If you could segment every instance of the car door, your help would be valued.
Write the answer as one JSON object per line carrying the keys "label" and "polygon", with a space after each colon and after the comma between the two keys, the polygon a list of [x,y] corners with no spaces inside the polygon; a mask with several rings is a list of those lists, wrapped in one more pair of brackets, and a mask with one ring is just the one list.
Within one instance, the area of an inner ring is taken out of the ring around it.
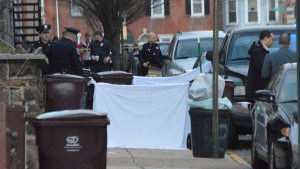
{"label": "car door", "polygon": [[164,62],[162,70],[162,76],[169,76],[169,73],[170,67],[172,63],[172,61],[174,59],[173,55],[174,57],[174,49],[176,45],[176,42],[178,38],[179,37],[175,34],[169,46],[168,50],[168,54],[169,56],[172,60],[166,60]]}
{"label": "car door", "polygon": [[225,72],[224,67],[225,69],[225,65],[226,55],[230,41],[231,32],[228,32],[225,37],[219,51],[219,74],[224,74]]}
{"label": "car door", "polygon": [[[276,106],[277,106],[275,102],[269,103],[268,102],[256,101],[254,107],[253,112],[254,110],[254,117],[255,121],[254,132],[253,130],[255,137],[256,149],[258,153],[266,157],[267,157],[268,153],[268,140],[267,125],[269,117],[273,115],[273,113],[275,113]],[[276,76],[272,79],[267,88],[269,90],[274,94],[276,95],[282,78],[280,71]]]}

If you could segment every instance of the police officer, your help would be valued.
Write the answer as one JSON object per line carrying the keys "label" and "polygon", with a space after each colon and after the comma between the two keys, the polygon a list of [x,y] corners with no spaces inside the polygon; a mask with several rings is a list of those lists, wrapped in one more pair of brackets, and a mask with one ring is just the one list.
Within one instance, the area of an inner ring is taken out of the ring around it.
{"label": "police officer", "polygon": [[80,30],[73,28],[65,27],[66,31],[63,38],[58,42],[53,45],[48,51],[46,54],[49,60],[49,64],[44,74],[59,73],[63,73],[74,74],[83,76],[83,65],[80,58],[77,47],[74,43],[74,41],[75,43],[77,38],[77,34]]}
{"label": "police officer", "polygon": [[50,28],[51,30],[51,25],[44,24],[46,25],[40,25],[36,30],[38,33],[38,37],[39,35],[40,40],[31,47],[30,52],[31,53],[33,52],[40,47],[42,47],[42,52],[44,55],[53,44],[54,42],[49,38]]}
{"label": "police officer", "polygon": [[142,46],[142,50],[140,52],[139,56],[139,60],[141,64],[141,74],[142,76],[146,76],[148,74],[149,68],[150,65],[155,67],[162,68],[162,54],[159,46],[156,42],[156,37],[155,33],[149,33],[148,39],[148,43],[146,43]]}
{"label": "police officer", "polygon": [[93,72],[97,72],[110,71],[112,66],[112,57],[113,55],[112,50],[112,46],[110,42],[103,37],[103,32],[98,30],[93,33],[94,39],[95,41],[92,42],[90,46],[91,50],[91,57],[92,61],[91,70]]}

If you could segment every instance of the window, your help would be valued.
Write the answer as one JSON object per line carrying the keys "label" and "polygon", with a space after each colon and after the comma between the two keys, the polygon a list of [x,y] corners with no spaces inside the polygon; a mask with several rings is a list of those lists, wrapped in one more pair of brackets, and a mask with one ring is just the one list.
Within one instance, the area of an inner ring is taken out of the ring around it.
{"label": "window", "polygon": [[225,5],[227,13],[226,11],[226,21],[227,25],[236,24],[238,23],[237,12],[238,14],[237,10],[238,4],[237,0],[227,0]]}
{"label": "window", "polygon": [[151,17],[158,18],[164,17],[164,0],[151,0]]}
{"label": "window", "polygon": [[279,13],[274,10],[278,7],[278,1],[276,0],[270,0],[266,2],[268,2],[268,22],[276,22],[277,20],[277,16],[275,16]]}
{"label": "window", "polygon": [[191,0],[191,15],[194,16],[204,16],[204,0]]}
{"label": "window", "polygon": [[246,6],[245,4],[246,11],[245,9],[246,13],[245,15],[246,17],[246,23],[260,23],[260,0],[245,0],[245,1]]}
{"label": "window", "polygon": [[78,7],[78,3],[77,5],[78,1],[71,0],[71,16],[75,17],[79,17],[83,16],[82,11],[82,9],[79,5]]}

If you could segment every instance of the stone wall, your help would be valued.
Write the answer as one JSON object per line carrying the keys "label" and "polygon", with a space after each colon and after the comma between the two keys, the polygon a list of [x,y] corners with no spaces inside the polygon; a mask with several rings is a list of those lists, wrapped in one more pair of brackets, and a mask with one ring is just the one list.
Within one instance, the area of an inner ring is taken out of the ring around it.
{"label": "stone wall", "polygon": [[6,118],[5,120],[6,110],[5,97],[0,88],[0,167],[1,169],[5,169],[7,164],[6,149],[6,134],[5,130],[6,126]]}
{"label": "stone wall", "polygon": [[0,88],[2,88],[6,94],[6,101],[8,105],[26,105],[27,115],[30,117],[34,117],[38,114],[44,112],[44,105],[43,98],[44,96],[42,76],[42,67],[46,65],[48,61],[45,55],[25,54],[0,54]]}

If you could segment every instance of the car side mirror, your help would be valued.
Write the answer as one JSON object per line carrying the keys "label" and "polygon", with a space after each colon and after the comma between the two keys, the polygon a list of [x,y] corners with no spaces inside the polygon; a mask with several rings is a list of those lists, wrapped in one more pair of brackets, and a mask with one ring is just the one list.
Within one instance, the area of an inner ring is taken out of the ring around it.
{"label": "car side mirror", "polygon": [[271,91],[267,90],[258,90],[254,95],[254,100],[257,101],[270,102],[274,102],[275,100],[275,96]]}
{"label": "car side mirror", "polygon": [[168,60],[172,61],[172,57],[171,59],[168,55],[162,55],[162,58]]}
{"label": "car side mirror", "polygon": [[212,62],[213,60],[213,50],[210,50],[206,52],[206,58],[207,60]]}
{"label": "car side mirror", "polygon": [[293,118],[297,121],[298,121],[298,117],[299,115],[298,111],[294,111],[293,114]]}

